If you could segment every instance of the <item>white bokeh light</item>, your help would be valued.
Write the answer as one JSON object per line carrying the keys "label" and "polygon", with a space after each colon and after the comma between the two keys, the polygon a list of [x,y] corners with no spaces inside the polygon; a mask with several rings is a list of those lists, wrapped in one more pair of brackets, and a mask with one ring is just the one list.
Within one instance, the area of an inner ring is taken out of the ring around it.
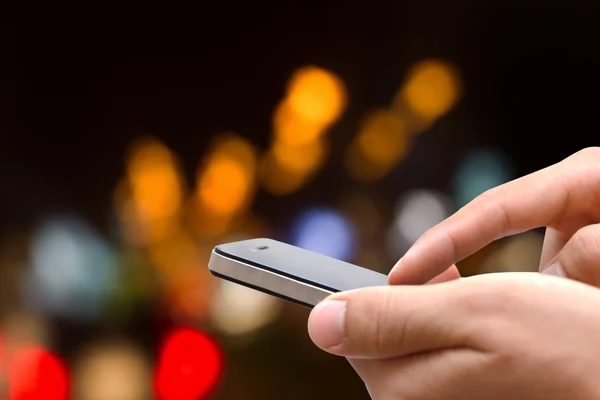
{"label": "white bokeh light", "polygon": [[406,193],[399,198],[396,204],[394,221],[388,234],[388,247],[390,255],[394,258],[398,258],[425,232],[451,215],[452,211],[452,206],[451,199],[442,193],[436,191],[421,189],[416,189]]}

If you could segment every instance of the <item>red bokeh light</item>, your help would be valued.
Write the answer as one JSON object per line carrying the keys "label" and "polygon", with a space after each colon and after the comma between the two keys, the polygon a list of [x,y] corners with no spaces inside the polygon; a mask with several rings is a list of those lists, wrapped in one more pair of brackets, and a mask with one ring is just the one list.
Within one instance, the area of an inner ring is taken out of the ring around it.
{"label": "red bokeh light", "polygon": [[8,393],[8,400],[65,400],[68,396],[68,374],[67,369],[57,356],[41,348],[35,347],[25,347],[17,351],[10,361],[8,373],[9,388]]}
{"label": "red bokeh light", "polygon": [[220,380],[223,366],[223,357],[219,346],[214,340],[202,332],[189,328],[182,328],[176,330],[169,335],[161,351],[155,377],[155,389],[157,398],[161,400],[195,400],[207,398]]}

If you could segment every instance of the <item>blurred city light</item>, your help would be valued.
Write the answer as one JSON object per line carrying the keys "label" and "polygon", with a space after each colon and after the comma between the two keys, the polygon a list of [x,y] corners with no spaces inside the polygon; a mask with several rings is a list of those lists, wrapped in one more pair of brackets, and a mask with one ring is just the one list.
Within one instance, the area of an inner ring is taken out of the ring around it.
{"label": "blurred city light", "polygon": [[260,170],[260,177],[264,188],[273,195],[282,196],[292,193],[300,189],[307,181],[309,177],[307,172],[288,169],[285,165],[279,165],[272,149],[261,159]]}
{"label": "blurred city light", "polygon": [[66,400],[69,395],[69,387],[70,383],[67,369],[63,362],[54,354],[40,347],[31,346],[20,349],[16,352],[9,362],[8,379],[8,400]]}
{"label": "blurred city light", "polygon": [[326,127],[339,118],[346,105],[346,89],[341,79],[332,73],[321,68],[313,66],[309,66],[298,69],[293,74],[288,85],[287,97],[289,106],[293,112],[301,118],[312,123]]}
{"label": "blurred city light", "polygon": [[280,142],[289,146],[299,146],[308,143],[317,139],[325,132],[324,124],[308,120],[295,113],[288,101],[284,101],[278,107],[275,114],[273,124],[275,139],[276,142]]}
{"label": "blurred city light", "polygon": [[257,152],[253,145],[241,136],[231,133],[224,133],[216,136],[209,148],[206,156],[197,170],[196,179],[196,187],[194,197],[195,229],[197,233],[206,236],[212,236],[224,233],[230,221],[235,217],[246,210],[253,200],[256,187],[257,161]]}
{"label": "blurred city light", "polygon": [[248,335],[255,332],[274,321],[278,316],[283,306],[282,301],[270,295],[233,283],[221,279],[217,283],[218,287],[212,300],[212,323],[219,331],[231,336],[237,336]]}
{"label": "blurred city light", "polygon": [[396,113],[390,110],[382,109],[367,114],[357,135],[351,144],[346,155],[346,165],[351,175],[356,179],[362,182],[371,182],[379,179],[398,163],[407,152],[409,141],[403,122]]}
{"label": "blurred city light", "polygon": [[394,222],[388,234],[388,247],[391,258],[397,259],[425,232],[448,217],[452,212],[452,204],[451,199],[442,193],[435,191],[420,189],[416,189],[406,193],[399,198],[396,204]]}
{"label": "blurred city light", "polygon": [[291,232],[292,244],[305,249],[338,259],[347,261],[351,260],[355,253],[357,244],[357,238],[354,228],[347,218],[337,211],[333,209],[322,207],[315,207],[301,213],[296,219],[292,227]]}
{"label": "blurred city light", "polygon": [[462,207],[479,195],[487,190],[507,182],[511,180],[513,176],[513,169],[509,158],[495,150],[482,148],[474,151],[465,157],[456,171],[453,183],[454,200],[457,207]]}
{"label": "blurred city light", "polygon": [[289,146],[284,143],[276,143],[272,148],[273,154],[278,164],[295,173],[309,173],[321,166],[325,159],[328,151],[328,147],[325,140],[321,139],[297,146]]}
{"label": "blurred city light", "polygon": [[74,216],[52,217],[39,226],[34,235],[31,250],[31,268],[24,282],[23,293],[26,304],[42,313],[70,318],[94,318],[102,309],[114,289],[118,273],[116,256],[110,246],[82,220]]}
{"label": "blurred city light", "polygon": [[252,145],[244,139],[238,136],[228,135],[218,139],[213,153],[208,157],[204,168],[199,171],[198,180],[198,190],[199,200],[212,212],[219,214],[231,214],[241,209],[252,193],[256,162],[256,152]]}
{"label": "blurred city light", "polygon": [[220,381],[223,367],[223,357],[219,345],[211,338],[199,331],[189,328],[179,328],[169,334],[160,352],[158,363],[155,373],[154,382],[155,395],[158,400],[194,400],[208,398]]}
{"label": "blurred city light", "polygon": [[185,184],[177,158],[164,144],[153,138],[142,138],[132,143],[127,159],[127,178],[117,188],[115,195],[116,206],[126,238],[133,244],[140,245],[145,245],[161,239],[169,235],[175,229],[185,194]]}
{"label": "blurred city light", "polygon": [[407,78],[396,99],[394,108],[401,109],[406,106],[410,112],[428,122],[432,122],[448,112],[457,102],[462,90],[462,83],[457,68],[453,65],[443,60],[429,59],[420,62],[413,66],[409,72]]}
{"label": "blurred city light", "polygon": [[328,148],[323,136],[334,122],[338,120],[345,109],[347,101],[346,89],[341,79],[332,73],[318,67],[308,66],[296,70],[290,79],[286,96],[277,107],[273,119],[273,139],[270,147],[261,160],[260,171],[260,179],[265,189],[272,194],[281,196],[290,194],[298,190],[309,181],[323,164],[328,154]]}
{"label": "blurred city light", "polygon": [[299,189],[323,164],[328,154],[329,150],[328,146],[323,137],[314,141],[295,146],[291,146],[281,142],[276,142],[271,148],[262,160],[260,173],[263,184],[266,190],[276,195],[285,195],[293,192]]}
{"label": "blurred city light", "polygon": [[80,400],[144,400],[152,398],[152,375],[150,363],[147,356],[134,345],[127,343],[108,343],[88,347],[76,360],[73,369],[73,394],[75,399]]}

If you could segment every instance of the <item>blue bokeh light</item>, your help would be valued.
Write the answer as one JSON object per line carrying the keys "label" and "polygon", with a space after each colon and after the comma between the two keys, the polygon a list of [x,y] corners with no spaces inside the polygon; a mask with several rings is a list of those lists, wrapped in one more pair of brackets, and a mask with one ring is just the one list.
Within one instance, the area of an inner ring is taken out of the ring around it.
{"label": "blue bokeh light", "polygon": [[58,216],[45,221],[35,232],[31,249],[31,268],[24,282],[23,293],[25,302],[32,308],[46,314],[68,318],[83,319],[95,317],[113,292],[117,277],[117,263],[116,256],[110,246],[81,219],[74,216]]}
{"label": "blue bokeh light", "polygon": [[356,248],[356,236],[353,225],[340,213],[334,209],[323,207],[316,207],[301,213],[295,221],[292,228],[292,244],[302,248],[345,261],[350,261],[355,254]]}

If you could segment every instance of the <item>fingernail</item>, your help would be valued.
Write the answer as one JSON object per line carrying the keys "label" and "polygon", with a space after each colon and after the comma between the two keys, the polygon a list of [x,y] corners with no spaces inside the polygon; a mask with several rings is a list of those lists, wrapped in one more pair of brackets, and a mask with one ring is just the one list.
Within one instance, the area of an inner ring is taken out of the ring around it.
{"label": "fingernail", "polygon": [[560,263],[559,262],[555,262],[541,272],[543,274],[557,276],[562,277],[566,277],[566,275]]}
{"label": "fingernail", "polygon": [[399,268],[401,264],[403,258],[401,257],[394,266],[391,270],[388,275],[390,275]]}
{"label": "fingernail", "polygon": [[336,300],[325,300],[317,305],[312,311],[309,320],[308,325],[310,337],[317,346],[321,348],[328,349],[340,345],[344,337],[344,330],[346,305],[346,301]]}

